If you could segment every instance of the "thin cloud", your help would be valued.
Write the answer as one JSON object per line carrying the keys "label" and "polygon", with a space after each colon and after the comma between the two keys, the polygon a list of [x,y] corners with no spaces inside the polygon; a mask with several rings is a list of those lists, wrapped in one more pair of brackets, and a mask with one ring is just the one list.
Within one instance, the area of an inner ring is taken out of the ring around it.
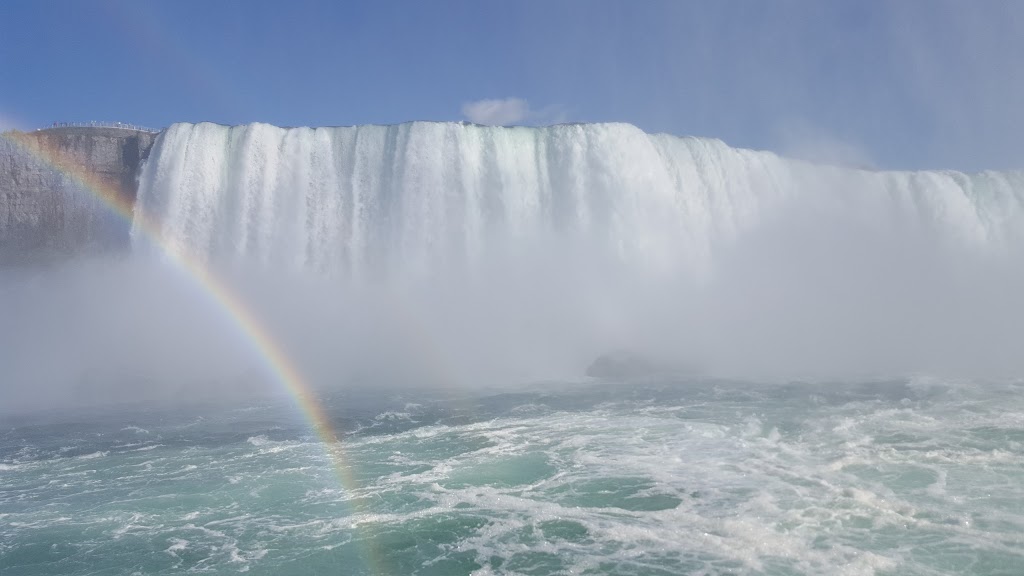
{"label": "thin cloud", "polygon": [[545,125],[563,123],[567,122],[567,113],[561,105],[549,105],[535,110],[525,99],[511,97],[501,99],[485,99],[467,102],[462,105],[461,112],[466,119],[476,124],[487,125]]}
{"label": "thin cloud", "polygon": [[471,122],[484,125],[510,125],[524,122],[534,115],[525,99],[511,97],[502,99],[485,99],[464,103],[462,107],[462,114]]}
{"label": "thin cloud", "polygon": [[866,148],[851,141],[845,140],[814,126],[805,120],[798,119],[779,125],[776,129],[776,145],[778,152],[785,156],[807,160],[811,162],[840,165],[850,167],[870,169],[877,167],[876,163]]}

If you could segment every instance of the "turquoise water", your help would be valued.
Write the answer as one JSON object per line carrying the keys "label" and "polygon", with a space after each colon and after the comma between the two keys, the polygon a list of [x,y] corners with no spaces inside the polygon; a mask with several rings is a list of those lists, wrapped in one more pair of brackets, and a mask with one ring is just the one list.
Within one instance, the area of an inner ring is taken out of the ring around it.
{"label": "turquoise water", "polygon": [[353,482],[345,486],[324,450],[290,405],[263,404],[168,411],[139,409],[12,418],[0,420],[0,575],[13,576],[44,574],[495,574],[1020,575],[1024,568],[1024,384],[987,384],[922,380],[871,383],[764,385],[718,381],[546,385],[512,393],[446,394],[384,392],[327,396],[327,411],[344,437],[343,447]]}

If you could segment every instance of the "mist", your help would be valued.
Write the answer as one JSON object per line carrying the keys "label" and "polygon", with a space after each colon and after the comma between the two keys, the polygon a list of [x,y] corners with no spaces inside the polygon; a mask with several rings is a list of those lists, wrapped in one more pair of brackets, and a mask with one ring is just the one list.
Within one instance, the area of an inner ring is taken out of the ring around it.
{"label": "mist", "polygon": [[[1024,173],[892,172],[851,168],[824,143],[818,146],[822,164],[729,147],[721,141],[647,134],[625,123],[510,129],[437,122],[401,125],[319,129],[178,124],[163,132],[142,171],[131,249],[127,256],[81,257],[54,264],[0,270],[0,364],[6,369],[0,404],[5,411],[120,403],[248,402],[287,394],[274,358],[287,358],[308,385],[324,391],[358,386],[466,391],[550,381],[578,381],[595,358],[612,350],[630,350],[692,375],[753,380],[881,378],[922,374],[976,378],[1014,378],[1023,375],[1024,321]],[[179,256],[208,270],[215,287],[178,264]]]}
{"label": "mist", "polygon": [[[443,250],[412,267],[392,253],[357,276],[342,269],[287,266],[243,254],[211,252],[203,260],[228,294],[263,325],[276,347],[315,389],[432,389],[456,392],[550,381],[578,381],[596,355],[627,348],[704,377],[734,377],[755,381],[797,379],[855,379],[925,375],[973,378],[1019,378],[1024,372],[1024,319],[1020,188],[1006,188],[997,174],[976,177],[973,205],[938,174],[880,173],[796,163],[810,171],[783,188],[760,186],[772,173],[750,180],[751,196],[761,199],[745,221],[734,203],[728,220],[712,221],[704,250],[673,244],[680,236],[660,233],[655,218],[630,232],[650,234],[642,253],[623,251],[594,228],[587,232],[547,231],[528,238],[487,244],[486,257],[471,260]],[[203,402],[248,403],[285,394],[266,355],[205,285],[159,250],[138,243],[130,257],[82,258],[51,266],[6,269],[0,278],[0,364],[6,368],[0,403],[5,412],[118,404],[176,405]],[[923,181],[920,191],[878,188],[878,181],[897,181]]]}

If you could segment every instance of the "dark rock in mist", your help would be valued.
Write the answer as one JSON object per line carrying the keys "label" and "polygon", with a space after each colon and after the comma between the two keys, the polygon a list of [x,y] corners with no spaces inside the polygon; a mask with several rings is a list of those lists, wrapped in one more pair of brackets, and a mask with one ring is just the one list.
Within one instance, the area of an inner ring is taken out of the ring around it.
{"label": "dark rock in mist", "polygon": [[618,350],[601,355],[594,360],[586,370],[586,376],[604,379],[628,379],[649,376],[665,372],[666,368],[645,357],[627,350]]}
{"label": "dark rock in mist", "polygon": [[598,356],[589,366],[586,371],[587,376],[600,379],[611,380],[626,380],[639,379],[657,376],[692,376],[701,373],[698,369],[692,366],[680,365],[655,360],[649,357],[631,350],[616,350]]}

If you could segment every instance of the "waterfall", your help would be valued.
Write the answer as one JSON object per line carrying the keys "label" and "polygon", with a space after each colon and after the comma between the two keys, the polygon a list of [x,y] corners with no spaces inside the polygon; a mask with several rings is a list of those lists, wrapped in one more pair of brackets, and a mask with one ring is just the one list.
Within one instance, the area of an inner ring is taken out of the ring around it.
{"label": "waterfall", "polygon": [[897,365],[903,370],[949,357],[970,355],[973,365],[1019,364],[1009,347],[1021,339],[1012,326],[1023,319],[1018,294],[1024,287],[1024,172],[876,171],[788,159],[769,152],[735,149],[718,140],[645,133],[629,124],[575,124],[533,128],[417,122],[398,125],[324,128],[282,128],[266,125],[175,124],[162,134],[142,171],[133,238],[137,253],[156,243],[220,267],[255,269],[283,277],[299,274],[362,286],[364,280],[435,289],[444,301],[424,303],[425,325],[454,330],[462,318],[463,342],[514,325],[518,343],[565,329],[566,333],[534,346],[546,350],[585,336],[588,353],[603,346],[654,341],[731,363],[807,365],[810,358],[824,366]]}

